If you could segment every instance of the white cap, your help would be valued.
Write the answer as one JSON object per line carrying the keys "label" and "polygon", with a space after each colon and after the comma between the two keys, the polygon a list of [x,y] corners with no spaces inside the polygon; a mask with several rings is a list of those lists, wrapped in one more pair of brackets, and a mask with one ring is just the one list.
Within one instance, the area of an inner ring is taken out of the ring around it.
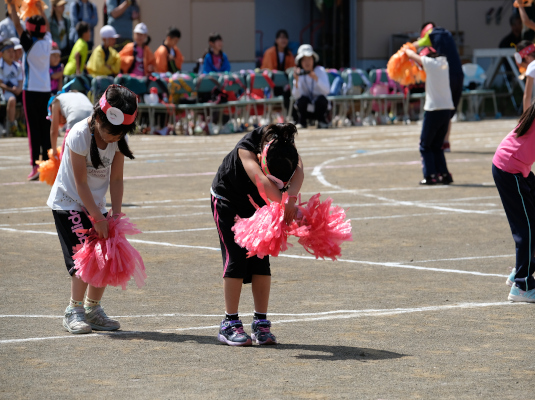
{"label": "white cap", "polygon": [[100,30],[100,35],[102,39],[116,38],[120,37],[119,36],[116,31],[115,28],[109,25],[104,25]]}
{"label": "white cap", "polygon": [[14,45],[14,48],[15,50],[22,49],[19,38],[15,37],[13,37],[9,39]]}
{"label": "white cap", "polygon": [[145,23],[138,23],[135,28],[133,33],[148,34],[148,29]]}
{"label": "white cap", "polygon": [[302,57],[314,57],[315,61],[318,62],[319,58],[318,54],[315,52],[310,44],[302,44],[298,49],[298,53],[295,59],[296,65]]}

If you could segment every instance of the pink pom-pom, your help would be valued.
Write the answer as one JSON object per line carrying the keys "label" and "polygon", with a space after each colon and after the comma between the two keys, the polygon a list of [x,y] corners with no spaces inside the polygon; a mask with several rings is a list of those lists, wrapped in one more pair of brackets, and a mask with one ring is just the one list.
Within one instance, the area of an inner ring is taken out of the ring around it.
{"label": "pink pom-pom", "polygon": [[85,282],[95,287],[121,286],[124,291],[128,283],[133,276],[138,288],[142,287],[146,278],[145,267],[139,252],[127,241],[125,235],[132,235],[142,233],[129,220],[124,214],[119,214],[114,217],[109,212],[107,219],[109,226],[107,239],[99,238],[94,228],[87,230],[88,236],[82,246],[77,246],[73,259],[75,264],[76,276]]}
{"label": "pink pom-pom", "polygon": [[236,222],[232,229],[235,234],[235,242],[242,247],[248,250],[247,257],[257,256],[262,259],[266,255],[278,256],[279,252],[287,250],[288,227],[284,220],[284,205],[288,196],[285,192],[282,198],[282,203],[274,202],[270,203],[260,180],[256,176],[256,182],[259,193],[267,204],[261,208],[253,202],[250,197],[250,201],[258,209],[251,218],[244,218],[236,217]]}
{"label": "pink pom-pom", "polygon": [[320,194],[318,193],[310,198],[304,207],[298,206],[301,214],[297,220],[291,225],[292,230],[288,233],[299,237],[298,241],[306,250],[317,258],[331,258],[333,261],[341,255],[341,244],[346,241],[352,241],[351,225],[350,220],[345,221],[346,215],[342,207],[335,206],[331,206],[333,200],[329,197],[323,202],[320,201]]}

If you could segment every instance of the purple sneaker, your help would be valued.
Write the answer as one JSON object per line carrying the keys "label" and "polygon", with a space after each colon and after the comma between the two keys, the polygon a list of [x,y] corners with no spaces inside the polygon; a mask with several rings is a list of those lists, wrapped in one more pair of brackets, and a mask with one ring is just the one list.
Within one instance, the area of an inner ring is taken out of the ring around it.
{"label": "purple sneaker", "polygon": [[271,322],[268,320],[255,320],[252,324],[252,338],[257,344],[262,345],[270,345],[277,344],[276,337],[270,332]]}
{"label": "purple sneaker", "polygon": [[252,345],[252,341],[251,337],[244,332],[242,321],[238,320],[229,321],[223,320],[220,326],[220,330],[218,336],[218,340],[221,342],[231,346],[248,346]]}

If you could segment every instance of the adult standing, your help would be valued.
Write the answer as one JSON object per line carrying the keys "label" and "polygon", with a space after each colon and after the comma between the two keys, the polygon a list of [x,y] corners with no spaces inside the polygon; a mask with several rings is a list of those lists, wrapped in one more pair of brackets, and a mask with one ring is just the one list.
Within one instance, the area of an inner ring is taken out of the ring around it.
{"label": "adult standing", "polygon": [[72,21],[70,33],[70,39],[73,44],[79,39],[77,32],[76,27],[79,22],[88,22],[90,29],[90,38],[88,42],[88,49],[92,50],[94,42],[94,29],[98,22],[98,15],[97,8],[94,3],[93,3],[88,0],[76,0],[71,4],[70,11],[70,16]]}
{"label": "adult standing", "polygon": [[[462,94],[464,75],[462,68],[461,62],[456,43],[451,33],[447,30],[441,27],[437,27],[435,23],[431,22],[423,24],[419,40],[413,44],[418,48],[425,47],[433,47],[437,54],[445,56],[448,62],[449,68],[450,87],[452,95],[452,99],[454,104],[454,109],[451,113],[452,118],[455,114]],[[451,127],[451,123],[445,138],[443,148],[446,152],[450,150],[449,138]]]}
{"label": "adult standing", "polygon": [[108,17],[108,25],[110,25],[114,28],[121,39],[122,44],[121,49],[127,42],[132,42],[133,20],[139,18],[139,9],[136,3],[136,0],[106,0],[106,4]]}
{"label": "adult standing", "polygon": [[64,57],[69,55],[72,48],[72,43],[69,36],[71,25],[69,18],[63,16],[64,10],[65,10],[66,0],[51,0],[52,10],[50,21],[50,31],[52,36],[52,40],[57,43],[58,47],[61,52],[61,56]]}

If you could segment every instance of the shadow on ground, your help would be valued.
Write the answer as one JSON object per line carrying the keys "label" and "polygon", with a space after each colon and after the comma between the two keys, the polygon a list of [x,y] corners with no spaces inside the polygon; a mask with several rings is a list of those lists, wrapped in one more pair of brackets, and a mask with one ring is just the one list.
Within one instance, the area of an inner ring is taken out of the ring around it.
{"label": "shadow on ground", "polygon": [[[345,346],[327,345],[291,344],[279,344],[272,346],[263,346],[262,349],[270,349],[274,351],[303,351],[322,354],[301,354],[293,356],[300,359],[329,361],[350,360],[355,360],[363,362],[374,360],[381,360],[402,358],[408,355],[375,349]],[[151,332],[122,332],[102,334],[113,340],[143,340],[174,343],[195,342],[199,344],[223,346],[214,336],[206,336],[188,335],[173,333]],[[253,346],[253,348],[259,348],[259,346]]]}

